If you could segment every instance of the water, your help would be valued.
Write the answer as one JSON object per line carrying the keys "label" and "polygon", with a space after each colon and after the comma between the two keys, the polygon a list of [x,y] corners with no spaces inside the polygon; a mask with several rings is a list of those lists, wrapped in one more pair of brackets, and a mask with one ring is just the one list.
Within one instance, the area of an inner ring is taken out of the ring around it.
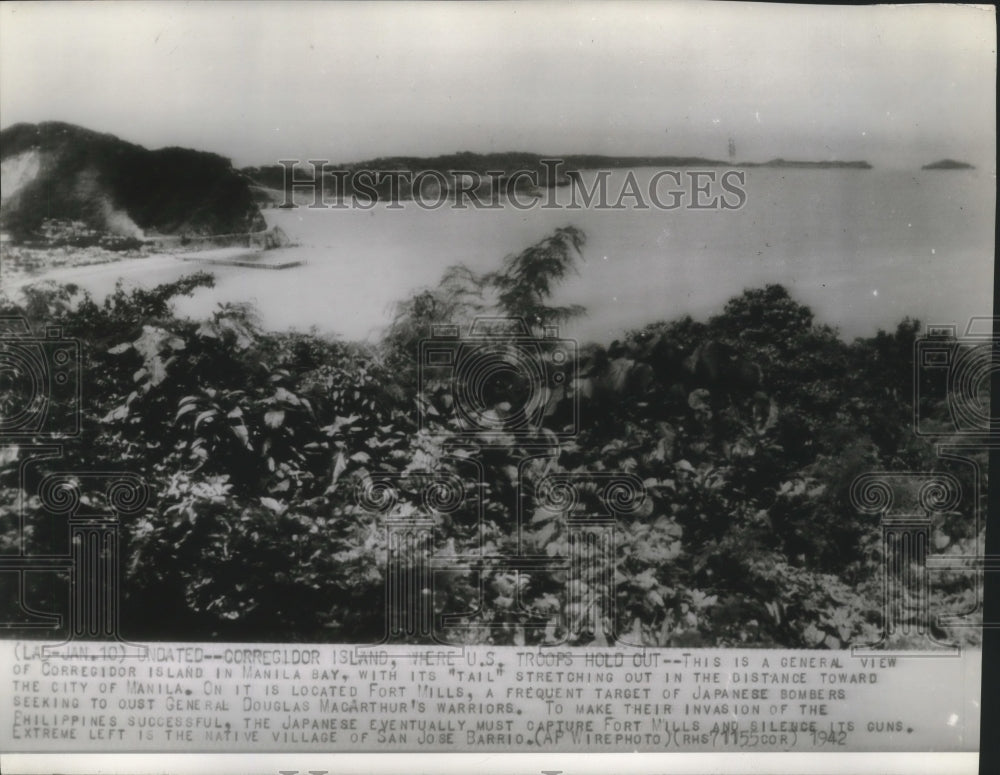
{"label": "water", "polygon": [[[479,270],[496,268],[505,254],[518,251],[564,225],[578,226],[589,236],[579,275],[566,280],[553,302],[584,304],[588,315],[564,327],[564,335],[607,342],[629,328],[686,314],[702,317],[720,311],[726,300],[748,287],[782,282],[798,300],[811,306],[818,321],[834,325],[848,338],[894,327],[906,315],[931,323],[965,325],[969,317],[992,314],[995,187],[993,176],[981,171],[794,170],[752,169],[746,171],[746,205],[738,210],[515,210],[423,210],[408,202],[402,211],[379,206],[371,210],[266,210],[268,224],[281,226],[300,246],[283,250],[289,260],[305,260],[305,266],[283,271],[261,271],[232,267],[211,267],[218,286],[177,302],[181,313],[205,315],[220,301],[254,300],[267,327],[307,329],[313,326],[352,339],[375,337],[390,319],[393,303],[418,288],[435,284],[445,267],[460,262]],[[120,264],[76,281],[96,293],[106,292],[120,273],[146,285],[175,279],[199,266],[170,260],[136,268]],[[615,171],[608,189],[617,193],[626,172]],[[639,181],[646,181],[654,170],[636,170]]]}

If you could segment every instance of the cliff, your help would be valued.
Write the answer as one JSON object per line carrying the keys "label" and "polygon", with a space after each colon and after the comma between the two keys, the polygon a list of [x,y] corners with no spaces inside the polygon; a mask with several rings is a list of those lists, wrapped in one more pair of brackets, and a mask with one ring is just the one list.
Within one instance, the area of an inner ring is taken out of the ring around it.
{"label": "cliff", "polygon": [[87,227],[125,237],[142,238],[160,235],[198,236],[252,232],[266,228],[247,179],[233,168],[229,160],[215,154],[175,147],[150,150],[115,137],[65,123],[49,122],[38,124],[16,124],[0,132],[0,193],[0,227],[18,241],[42,235],[44,221],[83,222]]}

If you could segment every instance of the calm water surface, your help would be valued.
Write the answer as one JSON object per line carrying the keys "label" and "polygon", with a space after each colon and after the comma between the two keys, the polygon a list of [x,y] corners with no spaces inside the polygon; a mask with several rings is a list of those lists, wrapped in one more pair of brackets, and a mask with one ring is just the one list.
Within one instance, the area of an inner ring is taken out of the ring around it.
{"label": "calm water surface", "polygon": [[[283,251],[287,258],[304,260],[306,265],[281,272],[210,266],[218,286],[177,303],[181,313],[205,315],[220,301],[254,300],[267,327],[307,329],[312,326],[353,339],[376,336],[391,316],[393,303],[419,287],[434,285],[445,268],[459,262],[479,270],[496,268],[505,254],[518,251],[564,225],[581,227],[589,237],[579,275],[568,279],[558,291],[556,302],[584,304],[588,316],[566,326],[565,335],[608,342],[628,328],[685,314],[701,317],[720,311],[726,300],[746,288],[773,282],[784,283],[796,298],[812,307],[818,320],[837,326],[845,337],[873,334],[878,327],[891,328],[907,314],[927,322],[965,324],[967,317],[990,314],[992,303],[995,180],[983,171],[788,170],[752,169],[746,171],[746,205],[739,210],[515,210],[423,210],[408,202],[402,211],[379,206],[371,210],[266,210],[266,221],[283,229],[300,245]],[[124,263],[79,281],[94,293],[105,293],[122,273],[130,283],[156,284],[195,270],[198,264],[167,261],[123,269]],[[614,172],[609,189],[617,193],[626,172]],[[648,180],[655,170],[636,170],[639,180]]]}

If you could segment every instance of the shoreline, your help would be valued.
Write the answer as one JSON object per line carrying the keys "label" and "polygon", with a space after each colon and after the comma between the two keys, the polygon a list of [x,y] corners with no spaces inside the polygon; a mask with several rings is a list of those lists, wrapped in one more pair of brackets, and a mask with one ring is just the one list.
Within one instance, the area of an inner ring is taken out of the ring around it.
{"label": "shoreline", "polygon": [[[124,277],[143,271],[167,268],[180,261],[218,265],[268,269],[282,269],[300,265],[301,261],[273,263],[262,260],[266,255],[277,251],[234,246],[182,252],[154,251],[137,255],[117,254],[111,252],[107,255],[88,254],[87,249],[69,250],[56,257],[56,260],[65,259],[64,263],[52,263],[42,272],[34,273],[8,268],[9,258],[0,253],[0,292],[13,293],[33,284],[46,282],[69,283],[111,272],[118,272]],[[63,249],[38,249],[39,258],[52,259],[52,252]]]}
{"label": "shoreline", "polygon": [[279,248],[294,246],[282,230],[270,225],[262,231],[192,237],[188,236],[158,235],[144,238],[140,244],[127,250],[115,250],[98,245],[74,246],[69,244],[49,245],[13,244],[5,233],[0,236],[0,290],[19,289],[32,283],[49,281],[64,282],[101,272],[99,268],[117,265],[125,267],[139,260],[146,261],[163,256],[186,261],[257,268],[279,269],[297,265],[293,262],[268,261],[264,256]]}

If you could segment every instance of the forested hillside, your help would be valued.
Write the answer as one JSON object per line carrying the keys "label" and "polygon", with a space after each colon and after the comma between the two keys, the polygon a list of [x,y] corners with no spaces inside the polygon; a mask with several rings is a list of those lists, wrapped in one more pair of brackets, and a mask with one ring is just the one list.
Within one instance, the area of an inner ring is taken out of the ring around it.
{"label": "forested hillside", "polygon": [[232,168],[230,161],[216,154],[175,147],[150,150],[115,137],[61,122],[45,122],[38,124],[16,124],[0,132],[0,155],[4,177],[0,223],[17,241],[43,240],[44,221],[79,221],[94,229],[121,237],[140,238],[151,235],[220,235],[264,230],[265,224],[251,193],[248,180]]}

